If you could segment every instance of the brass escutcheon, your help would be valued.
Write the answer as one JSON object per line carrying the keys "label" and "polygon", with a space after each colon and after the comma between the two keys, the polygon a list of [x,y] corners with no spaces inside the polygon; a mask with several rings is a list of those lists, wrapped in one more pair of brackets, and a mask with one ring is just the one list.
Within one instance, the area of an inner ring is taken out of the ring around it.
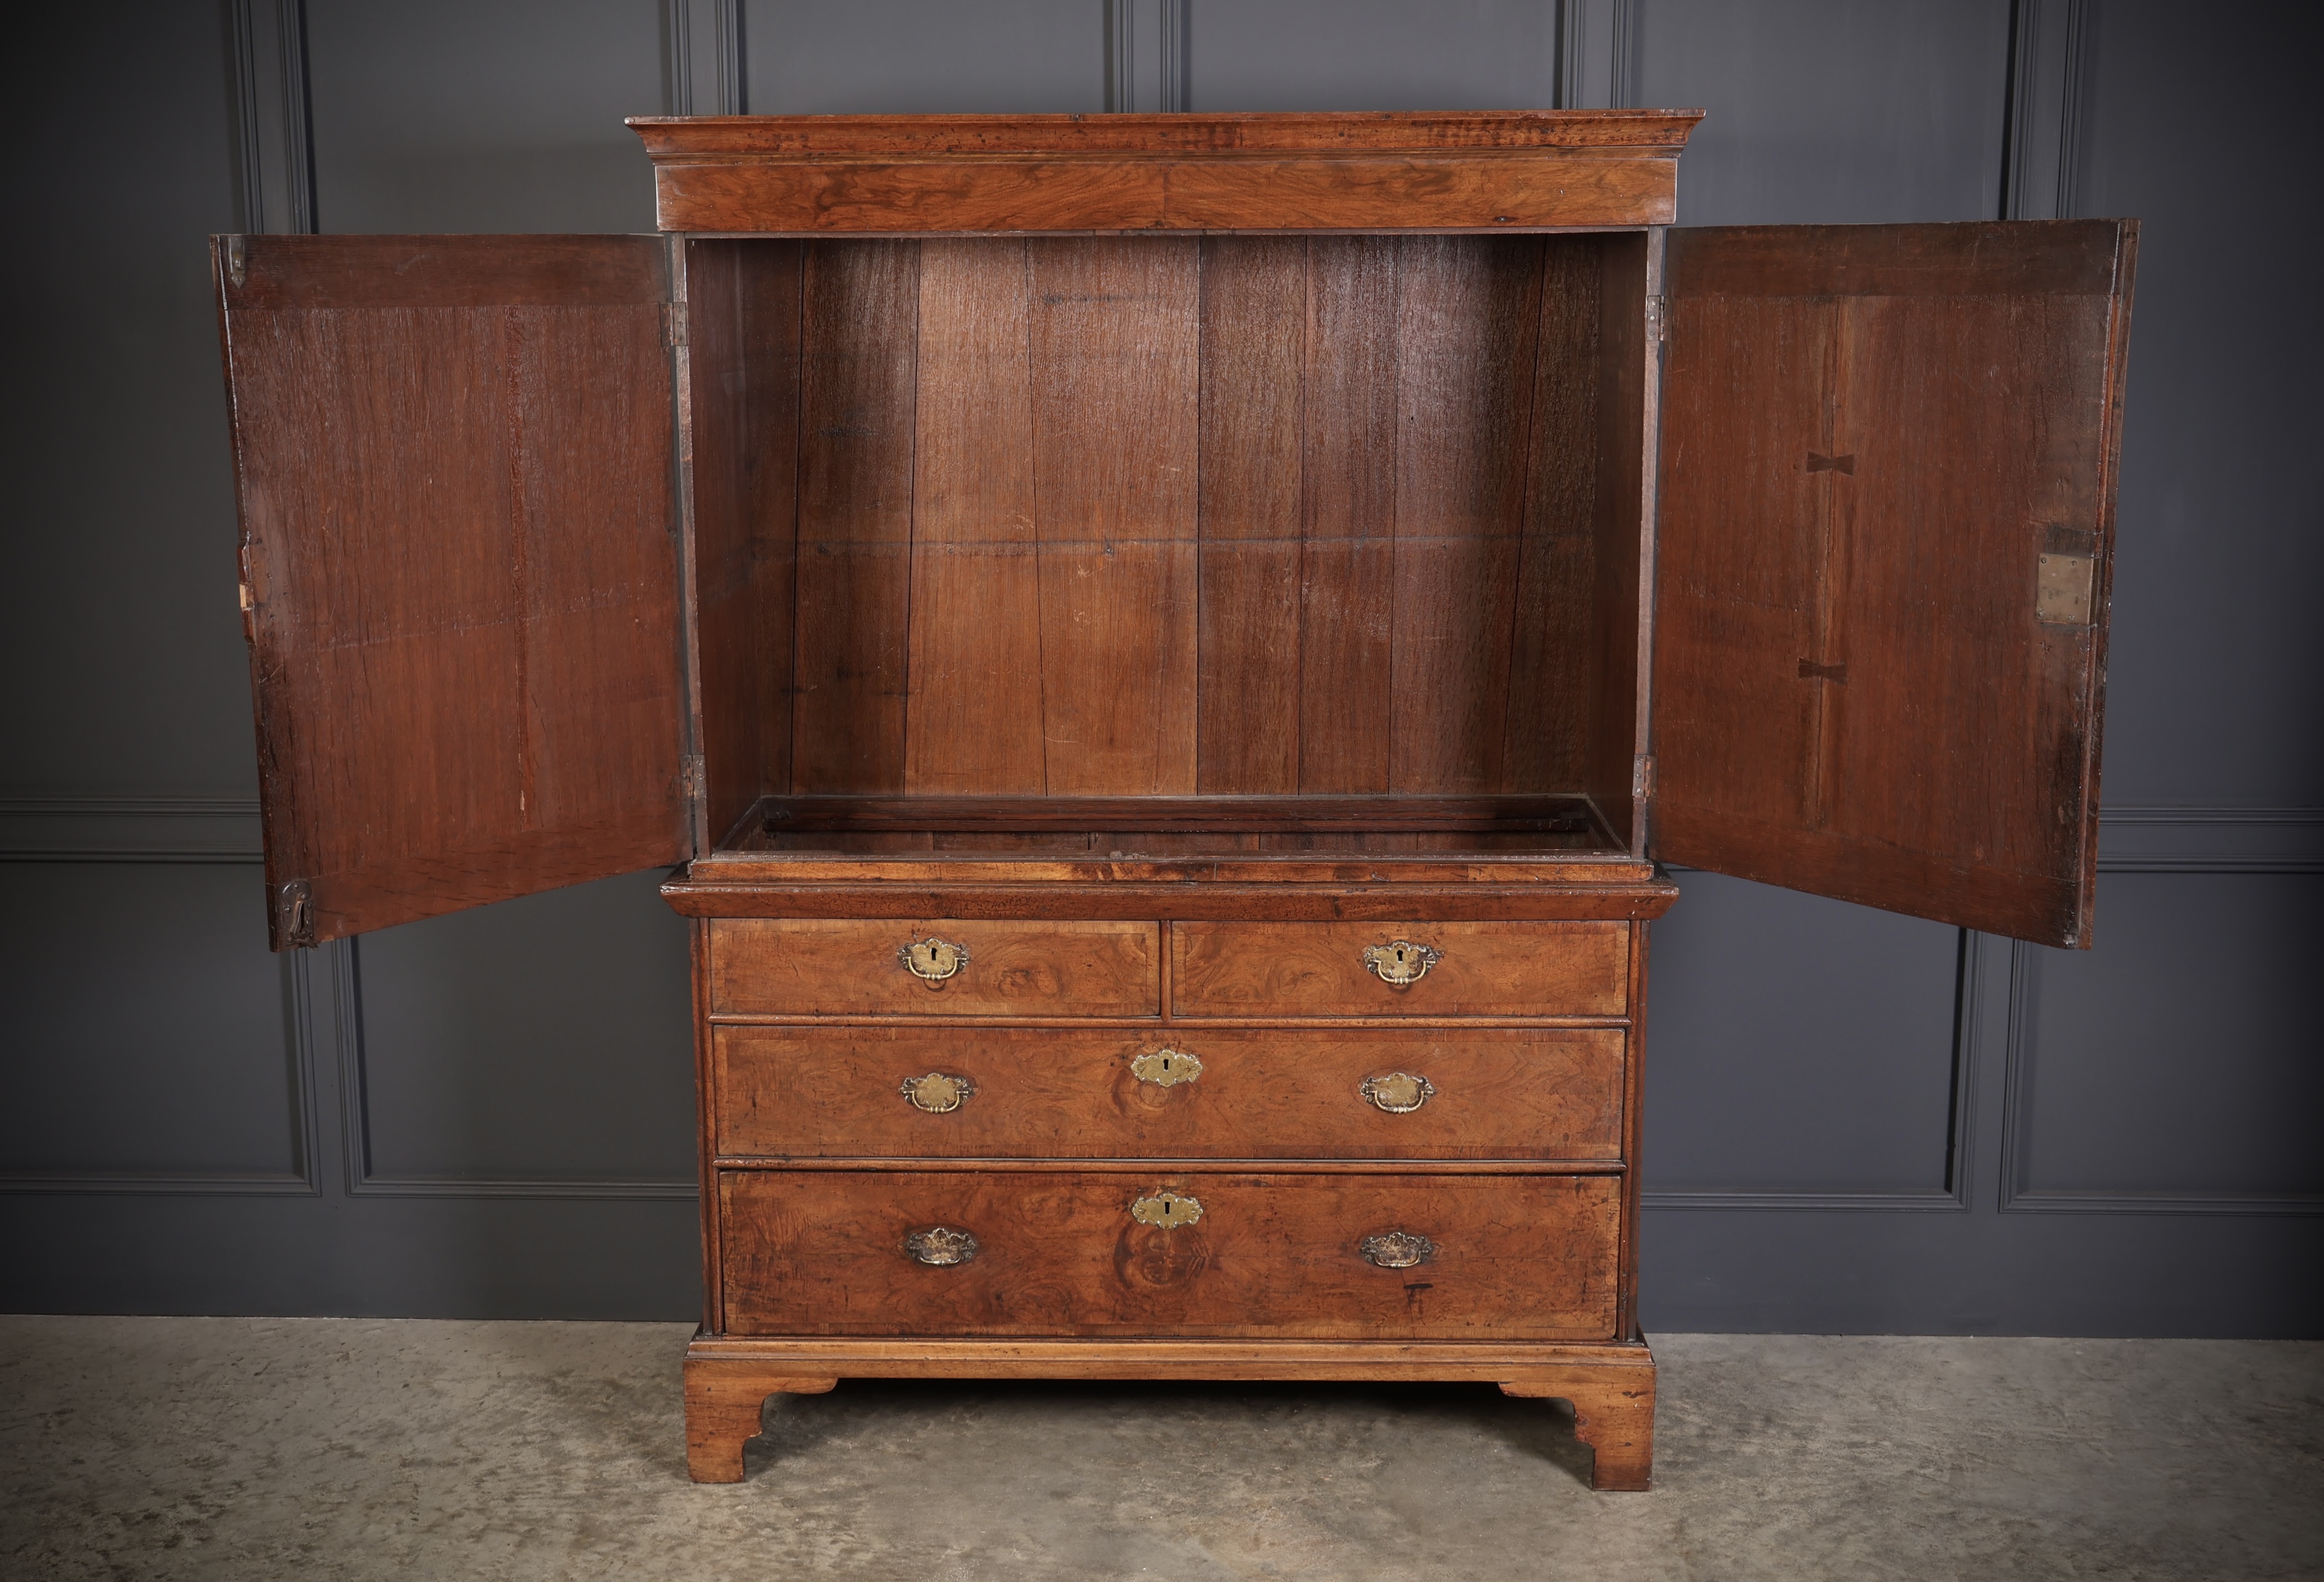
{"label": "brass escutcheon", "polygon": [[1364,1237],[1359,1244],[1359,1252],[1369,1262],[1380,1268],[1390,1269],[1408,1268],[1429,1261],[1437,1250],[1435,1244],[1425,1236],[1414,1233],[1394,1231]]}
{"label": "brass escutcheon", "polygon": [[1360,1088],[1360,1096],[1384,1113],[1405,1114],[1418,1110],[1437,1091],[1425,1077],[1399,1071],[1365,1078]]}
{"label": "brass escutcheon", "polygon": [[1131,1217],[1139,1223],[1163,1229],[1172,1229],[1194,1224],[1203,1217],[1203,1207],[1195,1198],[1165,1190],[1152,1196],[1139,1198],[1130,1207]]}
{"label": "brass escutcheon", "polygon": [[981,1250],[976,1238],[967,1231],[944,1226],[936,1226],[910,1233],[904,1240],[905,1251],[917,1261],[927,1265],[945,1266],[964,1263],[973,1259]]}
{"label": "brass escutcheon", "polygon": [[927,939],[911,940],[899,948],[898,959],[914,976],[933,985],[939,985],[955,975],[971,959],[967,948],[961,945],[932,936]]}
{"label": "brass escutcheon", "polygon": [[1442,958],[1442,953],[1433,947],[1399,939],[1382,945],[1368,946],[1361,954],[1364,966],[1392,986],[1406,986],[1423,977]]}
{"label": "brass escutcheon", "polygon": [[906,1079],[899,1089],[915,1107],[930,1114],[944,1114],[955,1110],[977,1090],[968,1078],[933,1071],[925,1075]]}
{"label": "brass escutcheon", "polygon": [[1204,1069],[1199,1059],[1185,1051],[1165,1048],[1139,1054],[1130,1063],[1130,1069],[1137,1080],[1167,1087],[1195,1080]]}

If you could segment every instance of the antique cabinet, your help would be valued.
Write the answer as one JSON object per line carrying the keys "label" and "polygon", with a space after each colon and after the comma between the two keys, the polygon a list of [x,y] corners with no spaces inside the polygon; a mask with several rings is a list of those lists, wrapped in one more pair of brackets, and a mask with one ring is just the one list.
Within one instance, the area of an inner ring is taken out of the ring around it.
{"label": "antique cabinet", "polygon": [[1602,1488],[1646,1485],[1655,1376],[1635,1297],[1646,928],[1675,898],[1659,858],[2058,945],[2088,944],[2112,503],[2135,227],[2120,222],[1668,229],[1689,113],[642,119],[664,236],[223,237],[216,244],[278,948],[657,864],[694,937],[706,1307],[686,1367],[690,1468],[733,1480],[766,1398],[862,1375],[1471,1380],[1572,1402]]}

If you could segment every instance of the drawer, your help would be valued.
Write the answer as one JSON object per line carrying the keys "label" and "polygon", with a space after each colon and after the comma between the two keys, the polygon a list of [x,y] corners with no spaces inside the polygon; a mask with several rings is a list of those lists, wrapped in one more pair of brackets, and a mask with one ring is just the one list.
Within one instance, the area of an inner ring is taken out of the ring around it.
{"label": "drawer", "polygon": [[[1028,922],[717,919],[709,925],[712,1013],[1083,1016],[1155,1016],[1159,1009],[1159,929],[1155,923],[1107,921]],[[931,976],[918,976],[900,953],[932,941],[959,948],[956,959],[923,948],[918,965]]]}
{"label": "drawer", "polygon": [[[1469,922],[1395,924],[1321,922],[1286,923],[1182,922],[1176,924],[1174,1014],[1184,1016],[1414,1016],[1622,1015],[1627,1010],[1630,925],[1624,922]],[[1411,982],[1397,985],[1379,976],[1416,971]],[[1367,951],[1379,951],[1379,970],[1367,964]]]}
{"label": "drawer", "polygon": [[717,1152],[731,1156],[927,1158],[1489,1159],[1618,1160],[1625,1034],[1620,1030],[1366,1029],[1065,1029],[723,1026],[714,1035]]}
{"label": "drawer", "polygon": [[1006,1170],[733,1170],[719,1177],[728,1333],[795,1336],[1065,1336],[1119,1334],[1304,1338],[1611,1339],[1615,1325],[1620,1178],[1610,1176]]}

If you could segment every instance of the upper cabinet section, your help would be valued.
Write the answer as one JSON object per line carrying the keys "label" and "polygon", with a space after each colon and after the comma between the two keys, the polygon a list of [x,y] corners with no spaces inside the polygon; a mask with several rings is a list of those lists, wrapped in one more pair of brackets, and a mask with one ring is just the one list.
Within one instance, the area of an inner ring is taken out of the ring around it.
{"label": "upper cabinet section", "polygon": [[1616,111],[1194,115],[633,117],[655,168],[659,225],[667,231],[812,235],[1200,231],[1441,231],[1641,227],[1674,220],[1676,160],[1701,111]]}

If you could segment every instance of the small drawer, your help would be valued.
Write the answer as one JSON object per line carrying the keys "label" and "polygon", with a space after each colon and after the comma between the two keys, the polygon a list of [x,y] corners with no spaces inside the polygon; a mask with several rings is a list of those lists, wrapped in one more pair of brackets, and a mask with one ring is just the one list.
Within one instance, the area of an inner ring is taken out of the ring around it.
{"label": "small drawer", "polygon": [[1181,1016],[1434,1016],[1622,1015],[1627,1012],[1630,925],[1624,922],[1468,921],[1401,924],[1189,922],[1176,923],[1174,1014]]}
{"label": "small drawer", "polygon": [[1621,1179],[1613,1176],[1000,1170],[735,1170],[720,1175],[726,1331],[742,1336],[1065,1336],[1120,1334],[1300,1338],[1610,1340],[1615,1322]]}
{"label": "small drawer", "polygon": [[725,1157],[954,1159],[1494,1159],[1594,1161],[1619,1159],[1625,1035],[1620,1030],[1364,1029],[1066,1029],[722,1026],[714,1037],[717,1152]]}
{"label": "small drawer", "polygon": [[710,924],[710,996],[713,1013],[1043,1016],[1156,1016],[1160,1000],[1158,925],[1147,922],[771,920],[715,919]]}

